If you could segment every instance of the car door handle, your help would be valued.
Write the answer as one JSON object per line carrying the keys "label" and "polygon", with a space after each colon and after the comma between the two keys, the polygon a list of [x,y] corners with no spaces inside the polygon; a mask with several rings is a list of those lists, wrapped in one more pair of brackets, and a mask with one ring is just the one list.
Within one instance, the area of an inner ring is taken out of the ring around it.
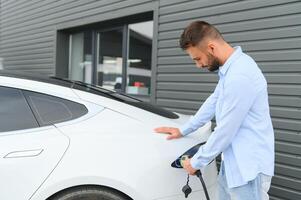
{"label": "car door handle", "polygon": [[16,151],[8,153],[5,157],[4,155],[4,158],[13,158],[28,157],[34,157],[40,155],[43,151],[43,149],[32,149],[34,150],[30,150]]}

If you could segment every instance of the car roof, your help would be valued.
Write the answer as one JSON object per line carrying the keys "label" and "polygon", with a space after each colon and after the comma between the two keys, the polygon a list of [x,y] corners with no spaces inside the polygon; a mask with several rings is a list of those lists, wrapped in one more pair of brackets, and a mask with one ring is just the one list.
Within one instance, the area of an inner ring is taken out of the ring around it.
{"label": "car roof", "polygon": [[18,78],[23,79],[36,81],[53,84],[62,86],[66,87],[70,87],[72,86],[72,82],[68,82],[63,80],[56,79],[56,78],[43,75],[28,73],[29,72],[25,72],[17,71],[19,72],[8,70],[0,70],[0,76],[10,77],[14,78]]}
{"label": "car roof", "polygon": [[175,119],[179,117],[179,116],[172,112],[162,108],[150,104],[142,101],[131,96],[111,90],[106,89],[96,85],[89,84],[79,81],[71,80],[64,78],[34,74],[26,72],[18,72],[7,70],[0,70],[0,76],[24,79],[29,80],[42,82],[61,86],[79,90],[91,93],[102,96],[121,102],[140,108],[145,110],[168,118]]}
{"label": "car roof", "polygon": [[[8,70],[0,70],[0,76],[10,77],[15,78],[23,79],[32,81],[36,81],[46,83],[52,84],[69,88],[77,89],[83,91],[103,96],[113,99],[118,100],[120,100],[111,96],[112,93],[117,93],[117,92],[103,88],[99,86],[90,84],[75,80],[71,80],[66,78],[62,78],[54,76],[48,76],[39,74],[35,74],[22,71],[17,71],[19,72]],[[140,100],[130,97],[133,101],[134,100],[140,101]]]}
{"label": "car roof", "polygon": [[0,70],[0,76],[2,76],[16,78],[28,80],[35,81],[52,84],[65,87],[72,88],[92,93],[104,96],[107,96],[107,94],[116,93],[115,91],[110,90],[103,88],[99,86],[90,84],[75,80],[71,80],[67,78],[63,78],[54,76],[48,76],[39,74],[35,74],[22,71],[17,71],[19,72],[8,70]]}

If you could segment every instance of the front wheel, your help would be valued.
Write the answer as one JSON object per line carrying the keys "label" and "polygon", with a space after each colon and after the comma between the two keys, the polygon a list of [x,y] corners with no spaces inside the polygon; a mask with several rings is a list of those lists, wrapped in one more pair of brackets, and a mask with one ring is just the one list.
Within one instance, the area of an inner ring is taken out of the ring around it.
{"label": "front wheel", "polygon": [[83,186],[81,187],[77,187],[68,189],[58,193],[48,200],[131,200],[131,199],[121,192],[115,191],[112,189],[103,187],[87,186]]}

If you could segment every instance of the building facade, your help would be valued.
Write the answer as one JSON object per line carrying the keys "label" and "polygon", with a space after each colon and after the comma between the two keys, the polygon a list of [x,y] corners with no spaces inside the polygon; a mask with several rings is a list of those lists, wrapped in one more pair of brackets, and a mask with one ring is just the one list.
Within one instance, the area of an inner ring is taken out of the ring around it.
{"label": "building facade", "polygon": [[178,41],[182,31],[192,20],[205,20],[215,25],[221,32],[226,40],[234,46],[239,44],[244,51],[254,58],[263,72],[268,82],[270,108],[276,137],[276,174],[273,180],[270,192],[271,200],[301,200],[301,0],[244,0],[218,0],[214,1],[206,0],[0,0],[0,67],[5,69],[23,71],[70,78],[121,91],[174,111],[186,114],[194,114],[213,90],[218,80],[217,74],[199,70],[185,53],[179,48]]}

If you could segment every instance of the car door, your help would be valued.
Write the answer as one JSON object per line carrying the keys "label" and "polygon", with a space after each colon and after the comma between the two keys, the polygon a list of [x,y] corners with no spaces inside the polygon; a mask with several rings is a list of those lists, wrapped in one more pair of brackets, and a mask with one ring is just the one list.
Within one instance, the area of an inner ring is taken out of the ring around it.
{"label": "car door", "polygon": [[67,149],[69,144],[69,139],[55,128],[57,127],[51,125],[41,126],[33,113],[33,111],[24,95],[22,91],[18,89],[0,86],[0,178],[0,199],[7,200],[28,200],[47,178],[59,163]]}

